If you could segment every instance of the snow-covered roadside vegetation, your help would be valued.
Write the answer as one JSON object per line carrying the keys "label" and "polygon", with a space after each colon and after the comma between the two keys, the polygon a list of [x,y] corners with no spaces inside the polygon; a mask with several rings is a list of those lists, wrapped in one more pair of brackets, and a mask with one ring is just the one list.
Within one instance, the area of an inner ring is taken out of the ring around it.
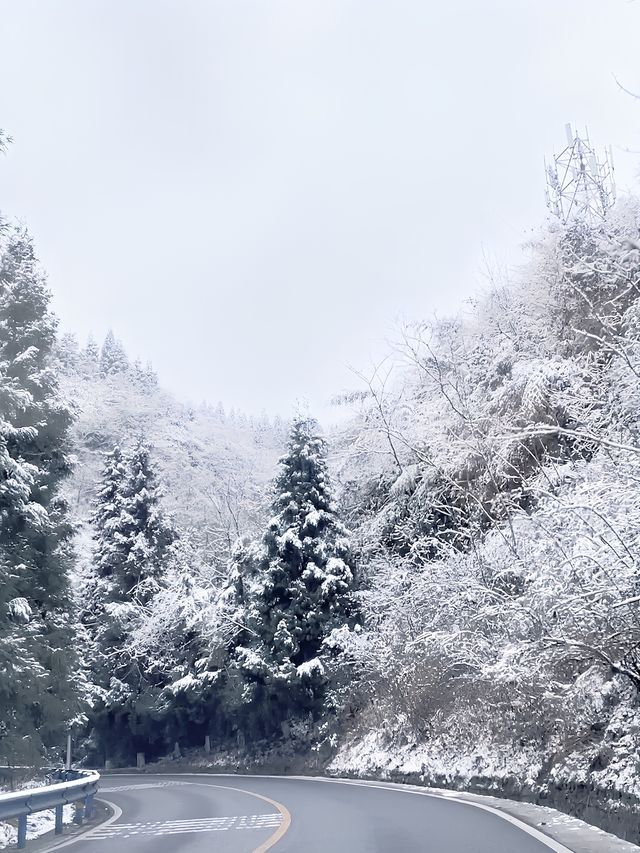
{"label": "snow-covered roadside vegetation", "polygon": [[399,342],[396,375],[378,372],[370,381],[361,414],[347,438],[342,477],[351,526],[358,531],[367,583],[363,594],[367,630],[351,635],[345,657],[359,674],[345,689],[356,715],[350,747],[335,760],[335,768],[425,767],[427,777],[516,776],[523,781],[588,780],[638,793],[640,645],[638,379],[640,375],[638,208],[633,198],[620,205],[604,228],[556,227],[542,234],[517,282],[494,286],[460,321],[406,328]]}

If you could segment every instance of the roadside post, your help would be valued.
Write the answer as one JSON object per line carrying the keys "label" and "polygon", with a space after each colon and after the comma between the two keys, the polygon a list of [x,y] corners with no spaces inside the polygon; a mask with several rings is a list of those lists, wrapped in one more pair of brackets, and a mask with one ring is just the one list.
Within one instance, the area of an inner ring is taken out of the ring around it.
{"label": "roadside post", "polygon": [[62,834],[63,830],[63,806],[64,805],[60,804],[55,806],[55,834],[58,835]]}
{"label": "roadside post", "polygon": [[21,814],[18,818],[18,823],[17,846],[20,850],[26,847],[27,822],[27,814]]}

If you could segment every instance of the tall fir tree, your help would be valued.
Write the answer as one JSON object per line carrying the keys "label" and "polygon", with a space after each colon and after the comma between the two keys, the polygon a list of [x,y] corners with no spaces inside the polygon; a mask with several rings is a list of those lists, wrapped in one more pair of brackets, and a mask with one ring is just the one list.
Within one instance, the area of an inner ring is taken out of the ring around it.
{"label": "tall fir tree", "polygon": [[108,684],[109,665],[103,654],[108,644],[108,604],[117,597],[116,588],[118,570],[127,557],[127,539],[121,535],[124,485],[127,475],[127,466],[119,446],[116,446],[106,457],[92,521],[94,526],[94,546],[91,570],[85,579],[86,587],[82,593],[82,621],[88,628],[95,641],[95,653],[90,660],[93,680],[98,684]]}
{"label": "tall fir tree", "polygon": [[232,572],[233,594],[237,603],[235,621],[241,624],[228,669],[231,704],[237,704],[239,725],[244,725],[249,736],[270,736],[281,733],[287,720],[303,717],[317,718],[321,714],[327,686],[325,666],[327,652],[324,642],[334,630],[353,623],[358,617],[354,594],[354,572],[347,532],[337,517],[328,476],[325,443],[318,433],[317,422],[299,418],[292,426],[287,453],[282,459],[272,507],[273,516],[259,545],[250,553],[243,548]]}
{"label": "tall fir tree", "polygon": [[60,495],[60,484],[70,470],[68,430],[73,419],[69,408],[60,397],[52,357],[56,334],[56,321],[49,309],[50,295],[27,232],[17,230],[8,236],[0,260],[0,755],[9,760],[33,760],[47,748],[62,744],[65,726],[77,710],[75,690],[76,668],[73,650],[74,625],[68,574],[72,558],[67,506]]}
{"label": "tall fir tree", "polygon": [[114,335],[111,329],[109,330],[103,343],[100,354],[100,371],[102,375],[107,376],[125,372],[130,368],[129,360],[122,344]]}
{"label": "tall fir tree", "polygon": [[85,376],[95,376],[99,370],[100,364],[100,350],[92,334],[90,334],[87,340],[86,346],[82,349],[79,355],[79,365],[82,372]]}
{"label": "tall fir tree", "polygon": [[72,373],[77,372],[80,361],[80,351],[78,341],[74,334],[70,333],[64,333],[59,338],[56,347],[56,354],[65,372]]}
{"label": "tall fir tree", "polygon": [[149,710],[153,703],[154,692],[161,684],[155,661],[136,659],[129,642],[143,617],[143,611],[160,588],[164,569],[175,534],[162,512],[161,490],[156,481],[147,447],[140,442],[129,456],[124,456],[117,447],[107,458],[93,519],[95,530],[94,564],[85,616],[92,629],[95,645],[94,663],[99,697],[94,709],[93,721],[101,753],[126,757],[149,742],[143,705]]}

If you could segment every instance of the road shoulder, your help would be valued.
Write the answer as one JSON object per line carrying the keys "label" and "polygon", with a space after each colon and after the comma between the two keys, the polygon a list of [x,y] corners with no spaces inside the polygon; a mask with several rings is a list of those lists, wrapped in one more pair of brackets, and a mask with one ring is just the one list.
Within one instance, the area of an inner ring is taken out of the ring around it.
{"label": "road shoulder", "polygon": [[[483,795],[413,785],[372,780],[333,777],[335,781],[341,781],[347,784],[358,784],[411,790],[459,802],[465,802],[490,808],[500,813],[511,816],[532,827],[575,853],[640,853],[640,847],[578,819],[548,807]],[[314,777],[318,779],[331,780],[331,777]]]}

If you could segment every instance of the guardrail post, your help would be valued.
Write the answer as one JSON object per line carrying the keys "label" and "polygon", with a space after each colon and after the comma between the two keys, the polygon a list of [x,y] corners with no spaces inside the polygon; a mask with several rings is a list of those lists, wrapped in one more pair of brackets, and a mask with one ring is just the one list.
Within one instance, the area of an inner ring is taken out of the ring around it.
{"label": "guardrail post", "polygon": [[55,833],[59,835],[63,829],[63,806],[68,803],[74,803],[76,807],[74,819],[77,824],[82,824],[85,816],[90,817],[94,811],[94,798],[100,778],[96,771],[77,771],[72,774],[66,773],[62,775],[64,780],[38,788],[21,790],[17,792],[0,793],[0,820],[17,820],[17,847],[24,850],[27,840],[27,823],[31,814],[48,810],[55,811]]}
{"label": "guardrail post", "polygon": [[91,819],[93,815],[94,805],[94,794],[88,794],[85,799],[85,808],[84,810],[86,819]]}
{"label": "guardrail post", "polygon": [[26,843],[27,823],[27,814],[23,814],[18,817],[18,828],[17,847],[21,849],[25,848]]}

